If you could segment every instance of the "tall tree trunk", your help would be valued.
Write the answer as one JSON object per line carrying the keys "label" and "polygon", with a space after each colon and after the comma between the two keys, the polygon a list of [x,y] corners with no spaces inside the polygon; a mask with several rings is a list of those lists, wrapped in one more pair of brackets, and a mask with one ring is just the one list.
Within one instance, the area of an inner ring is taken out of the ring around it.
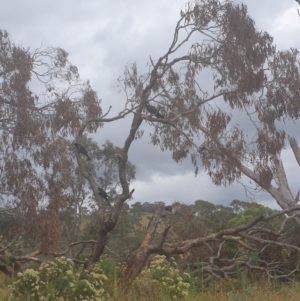
{"label": "tall tree trunk", "polygon": [[165,240],[167,235],[167,231],[169,230],[170,226],[167,227],[162,237],[162,239],[159,245],[151,245],[158,223],[159,223],[163,213],[163,208],[164,204],[162,202],[157,208],[150,221],[149,222],[145,235],[140,246],[131,258],[130,258],[124,273],[121,279],[119,280],[118,285],[121,289],[126,289],[136,277],[140,274],[146,263],[149,256],[153,253],[157,253],[160,249]]}
{"label": "tall tree trunk", "polygon": [[107,232],[109,232],[105,229],[101,229],[99,232],[93,253],[89,256],[88,260],[86,261],[84,265],[84,269],[90,272],[98,261],[100,257],[104,250],[107,240]]}

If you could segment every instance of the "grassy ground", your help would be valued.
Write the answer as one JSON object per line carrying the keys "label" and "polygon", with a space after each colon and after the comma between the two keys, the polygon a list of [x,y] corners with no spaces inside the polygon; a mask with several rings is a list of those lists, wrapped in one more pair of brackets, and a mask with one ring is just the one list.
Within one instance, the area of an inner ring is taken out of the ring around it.
{"label": "grassy ground", "polygon": [[[179,298],[176,300],[189,301],[265,301],[279,301],[283,300],[290,301],[296,301],[300,300],[300,283],[288,284],[283,284],[276,282],[263,281],[252,283],[244,279],[239,280],[230,280],[218,281],[200,289],[192,286],[189,291],[189,295],[183,298]],[[109,283],[106,283],[106,295],[103,300],[140,301],[164,301],[175,300],[166,293],[160,290],[160,288],[152,284],[144,283],[141,285],[136,285],[131,287],[126,294],[118,292],[116,281],[112,281],[111,276]],[[14,301],[15,299],[10,296],[9,286],[12,280],[0,273],[0,301]],[[25,299],[30,301],[32,299]]]}
{"label": "grassy ground", "polygon": [[[300,282],[288,283],[281,283],[278,281],[271,281],[259,279],[255,281],[251,281],[241,274],[240,279],[226,279],[210,283],[208,286],[194,286],[194,281],[190,278],[189,282],[190,286],[187,291],[188,295],[183,298],[181,297],[174,299],[162,284],[161,280],[155,283],[147,281],[144,275],[140,275],[139,279],[133,283],[126,293],[118,291],[117,282],[123,272],[124,268],[116,265],[114,261],[108,258],[103,258],[100,263],[102,272],[107,278],[103,285],[105,291],[102,301],[169,301],[173,300],[192,301],[246,301],[250,300],[257,301],[296,301],[300,300]],[[41,300],[30,296],[26,297],[26,299],[14,298],[8,286],[12,283],[12,279],[0,273],[0,301],[37,301]],[[58,300],[65,301],[71,301],[71,298],[64,298]],[[261,275],[256,275],[258,279]],[[180,287],[176,284],[176,288]],[[84,300],[80,298],[77,300]]]}
{"label": "grassy ground", "polygon": [[[207,288],[203,291],[191,290],[188,297],[179,299],[183,301],[253,301],[280,301],[284,300],[289,301],[300,301],[300,283],[296,285],[281,285],[277,287],[268,283],[252,284],[248,284],[241,288],[236,288],[236,283],[230,280],[231,281],[224,281],[216,283],[209,288]],[[175,300],[157,291],[149,291],[145,290],[144,293],[129,292],[127,297],[120,300],[129,301],[162,301]]]}

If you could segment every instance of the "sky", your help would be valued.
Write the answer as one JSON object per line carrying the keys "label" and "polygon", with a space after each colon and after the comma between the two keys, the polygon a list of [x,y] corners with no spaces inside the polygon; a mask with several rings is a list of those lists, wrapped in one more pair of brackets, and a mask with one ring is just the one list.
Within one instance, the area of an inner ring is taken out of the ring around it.
{"label": "sky", "polygon": [[[81,78],[90,80],[92,86],[102,100],[102,108],[105,113],[111,105],[113,107],[109,117],[114,116],[125,102],[125,96],[119,93],[116,87],[118,77],[122,75],[126,64],[136,62],[141,71],[145,70],[149,57],[156,59],[165,53],[172,39],[176,23],[179,18],[180,9],[184,11],[186,0],[162,0],[158,1],[134,0],[71,0],[54,0],[50,1],[30,0],[11,0],[1,2],[0,19],[0,28],[8,31],[15,43],[33,49],[45,44],[65,49],[70,55],[70,61],[78,67]],[[149,136],[145,135],[139,140],[135,141],[129,153],[129,160],[137,166],[136,180],[132,183],[131,188],[135,188],[134,199],[130,202],[150,202],[163,201],[168,204],[178,201],[189,205],[199,198],[213,203],[228,205],[232,199],[249,200],[242,185],[237,183],[226,187],[215,187],[201,166],[196,178],[192,164],[187,160],[179,164],[175,163],[168,152],[164,152],[149,143]],[[245,0],[250,15],[254,20],[258,28],[266,31],[273,36],[278,49],[300,48],[300,18],[297,13],[298,3],[293,0]],[[131,117],[124,120],[108,124],[91,137],[101,145],[108,139],[118,146],[122,147],[130,126]],[[291,151],[288,147],[283,151],[282,156],[293,193],[296,194],[299,188],[297,184],[298,176],[294,167],[296,163]],[[271,197],[265,193],[258,193],[252,196],[253,200],[273,208],[277,208]],[[244,184],[248,184],[250,180],[242,179]]]}

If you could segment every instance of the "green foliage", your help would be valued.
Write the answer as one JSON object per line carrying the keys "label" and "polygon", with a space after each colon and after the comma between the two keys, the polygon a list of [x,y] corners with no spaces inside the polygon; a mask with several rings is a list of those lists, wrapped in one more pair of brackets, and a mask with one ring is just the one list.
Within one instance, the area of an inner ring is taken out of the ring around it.
{"label": "green foliage", "polygon": [[224,229],[228,228],[228,221],[235,216],[234,212],[232,208],[221,205],[215,205],[212,203],[202,200],[196,200],[194,204],[190,206],[191,211],[194,213],[195,217],[201,221],[209,228],[214,232],[217,232]]}
{"label": "green foliage", "polygon": [[[106,288],[108,283],[110,288],[104,290],[115,298],[105,298],[103,294],[99,297],[87,297],[81,293],[85,289],[90,288],[85,281],[81,282],[77,289],[72,296],[68,295],[53,298],[55,289],[52,282],[48,281],[48,289],[42,293],[41,288],[38,288],[39,298],[34,295],[37,280],[39,276],[39,271],[27,270],[27,282],[23,284],[23,290],[27,290],[27,294],[22,293],[14,294],[7,287],[11,279],[0,275],[0,300],[19,301],[54,300],[58,301],[77,300],[113,300],[136,301],[162,301],[175,300],[198,301],[202,300],[209,301],[235,301],[254,300],[277,301],[287,300],[292,301],[298,301],[299,297],[300,287],[295,283],[292,285],[284,284],[280,282],[272,281],[266,281],[252,282],[248,277],[241,280],[233,279],[229,279],[221,281],[216,281],[211,283],[200,291],[189,287],[187,297],[172,296],[159,279],[161,279],[163,272],[158,273],[154,273],[156,278],[160,283],[154,282],[152,278],[142,275],[135,281],[135,285],[141,287],[143,295],[136,290],[130,290],[126,293],[118,291],[116,284],[117,278],[114,280],[109,276],[119,274],[116,262],[108,258],[103,258],[100,263],[102,271],[98,264],[92,272],[102,275],[104,270],[109,279],[104,284]],[[66,263],[64,264],[57,264],[63,268],[67,266],[71,267],[73,264]],[[184,279],[188,280],[188,275],[178,274]],[[51,275],[55,275],[59,269],[54,268]],[[163,264],[157,264],[156,267],[163,267]],[[154,267],[150,267],[150,270],[155,271]],[[80,277],[86,277],[85,272]],[[38,281],[41,282],[41,276]],[[33,289],[30,287],[33,283]],[[167,266],[172,264],[166,263]],[[83,296],[79,299],[80,294]],[[190,277],[190,281],[194,280]],[[89,283],[92,280],[88,279]],[[96,276],[90,275],[94,278]]]}
{"label": "green foliage", "polygon": [[[275,213],[276,211],[255,202],[250,203],[248,202],[243,202],[239,201],[240,203],[240,207],[237,211],[237,209],[234,210],[239,213],[233,218],[228,221],[228,224],[230,227],[234,227],[251,221],[255,218],[259,216],[264,215]],[[275,221],[279,220],[279,224],[282,219],[278,219]],[[236,204],[234,206],[236,209]]]}
{"label": "green foliage", "polygon": [[118,222],[114,229],[109,234],[109,239],[107,244],[108,248],[114,251],[114,253],[118,254],[119,258],[125,259],[128,254],[135,246],[139,244],[144,234],[145,229],[141,226],[141,215],[137,213],[131,213],[127,204],[125,204],[122,209]]}
{"label": "green foliage", "polygon": [[186,273],[181,274],[177,268],[177,266],[175,261],[172,257],[169,263],[165,256],[157,255],[152,262],[149,268],[141,273],[140,277],[139,277],[134,281],[136,285],[145,281],[145,280],[155,285],[155,287],[159,288],[162,293],[167,295],[174,299],[180,299],[186,296],[188,297],[190,284],[189,283],[190,276]]}
{"label": "green foliage", "polygon": [[251,206],[251,203],[242,201],[235,199],[231,201],[230,206],[231,208],[232,206],[233,212],[237,214]]}
{"label": "green foliage", "polygon": [[[20,219],[17,218],[16,215],[7,213],[4,213],[0,214],[0,233],[1,237],[8,241],[12,240],[18,232],[19,231],[21,226],[21,222]],[[7,208],[0,208],[3,209],[9,209]]]}
{"label": "green foliage", "polygon": [[252,253],[251,251],[252,263],[253,265],[258,266],[259,266],[259,258],[257,249],[255,249]]}
{"label": "green foliage", "polygon": [[113,259],[106,256],[101,256],[100,260],[100,264],[102,272],[107,277],[107,281],[104,283],[104,287],[105,291],[111,294],[116,291],[118,279],[123,275],[125,268],[125,264],[117,261]]}
{"label": "green foliage", "polygon": [[135,213],[154,213],[156,209],[156,205],[155,203],[143,202],[145,203],[137,202],[133,204],[132,203],[130,210],[130,212]]}
{"label": "green foliage", "polygon": [[[91,144],[92,148],[91,153],[95,159],[94,167],[97,171],[98,179],[100,186],[106,190],[113,190],[119,182],[118,163],[118,157],[122,149],[116,146],[108,140],[105,142],[100,149],[97,144]],[[135,165],[128,161],[127,161],[125,169],[126,174],[126,178],[129,183],[135,178],[136,169]],[[115,195],[110,195],[110,198],[114,196]]]}
{"label": "green foliage", "polygon": [[64,257],[60,257],[51,262],[42,264],[38,271],[32,269],[28,269],[24,272],[18,274],[18,278],[10,287],[15,301],[23,301],[27,300],[34,301],[53,301],[57,300],[64,301],[70,300],[74,301],[89,300],[98,301],[102,300],[104,293],[104,283],[107,279],[98,263],[90,274],[85,271],[76,272],[73,261]]}
{"label": "green foliage", "polygon": [[208,217],[212,216],[216,208],[216,207],[214,204],[207,201],[201,200],[196,200],[193,206],[192,210],[196,216],[204,216]]}

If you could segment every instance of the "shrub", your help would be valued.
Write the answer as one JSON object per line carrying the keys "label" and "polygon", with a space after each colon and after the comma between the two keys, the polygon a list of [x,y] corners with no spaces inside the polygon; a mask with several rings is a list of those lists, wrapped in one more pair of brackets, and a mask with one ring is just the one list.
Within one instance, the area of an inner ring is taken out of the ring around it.
{"label": "shrub", "polygon": [[10,288],[16,300],[45,301],[53,301],[57,300],[62,301],[66,301],[70,300],[75,301],[91,300],[96,301],[101,301],[104,294],[104,290],[103,285],[107,278],[104,274],[99,264],[96,264],[91,274],[86,271],[76,272],[72,260],[64,257],[60,257],[52,261],[41,265],[38,271],[31,269],[26,270],[22,273],[18,273],[18,280],[13,283]]}
{"label": "shrub", "polygon": [[188,295],[190,285],[188,281],[190,277],[188,273],[182,273],[177,269],[177,265],[173,257],[168,263],[165,256],[156,255],[149,268],[141,273],[141,275],[133,282],[138,286],[143,283],[146,282],[153,284],[161,290],[164,294],[168,294],[172,299],[180,299]]}

